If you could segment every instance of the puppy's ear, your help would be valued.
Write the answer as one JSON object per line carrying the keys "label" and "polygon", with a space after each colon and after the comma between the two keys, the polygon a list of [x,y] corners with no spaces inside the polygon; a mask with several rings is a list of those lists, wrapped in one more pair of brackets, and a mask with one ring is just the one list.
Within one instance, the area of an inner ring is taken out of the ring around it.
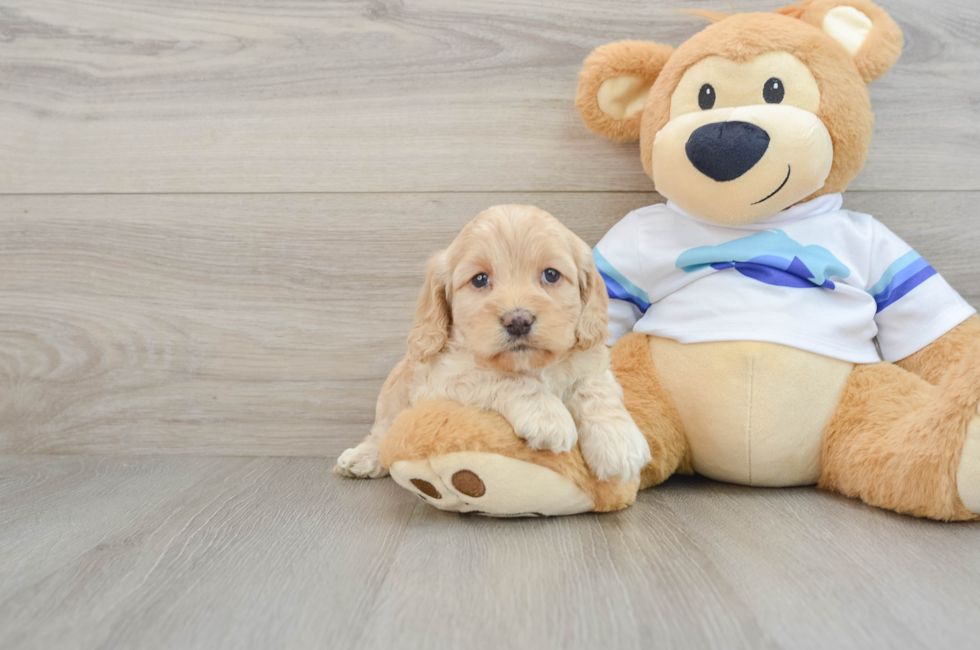
{"label": "puppy's ear", "polygon": [[777,12],[798,18],[821,29],[849,52],[865,82],[869,83],[884,74],[898,61],[903,45],[903,36],[900,28],[888,14],[869,0],[805,0],[781,9]]}
{"label": "puppy's ear", "polygon": [[413,327],[408,339],[408,351],[411,358],[418,362],[423,362],[443,349],[448,339],[451,325],[451,312],[447,294],[448,271],[445,251],[441,251],[428,260],[426,279],[419,295]]}
{"label": "puppy's ear", "polygon": [[672,53],[674,48],[652,42],[640,41],[621,41],[599,47],[587,57],[579,76],[576,105],[585,124],[591,131],[610,139],[622,141],[630,141],[639,139],[642,112],[651,87]]}
{"label": "puppy's ear", "polygon": [[583,241],[578,242],[579,285],[582,304],[582,313],[576,328],[576,349],[585,350],[606,343],[610,336],[608,328],[608,297],[605,284],[594,262],[591,250]]}

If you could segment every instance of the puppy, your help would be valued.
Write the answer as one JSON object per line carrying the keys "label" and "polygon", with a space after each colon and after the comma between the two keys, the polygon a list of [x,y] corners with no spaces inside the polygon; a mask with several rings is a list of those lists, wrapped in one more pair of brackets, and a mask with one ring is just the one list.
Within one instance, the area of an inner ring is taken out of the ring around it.
{"label": "puppy", "polygon": [[505,205],[488,209],[467,225],[448,249],[430,259],[425,284],[421,292],[405,358],[392,371],[380,393],[375,422],[365,441],[340,455],[334,471],[347,477],[384,477],[378,445],[399,413],[421,400],[443,398],[501,413],[531,448],[563,453],[579,442],[585,460],[600,480],[638,481],[641,468],[650,460],[649,446],[624,407],[622,391],[609,369],[607,293],[588,246],[550,214],[530,206]]}

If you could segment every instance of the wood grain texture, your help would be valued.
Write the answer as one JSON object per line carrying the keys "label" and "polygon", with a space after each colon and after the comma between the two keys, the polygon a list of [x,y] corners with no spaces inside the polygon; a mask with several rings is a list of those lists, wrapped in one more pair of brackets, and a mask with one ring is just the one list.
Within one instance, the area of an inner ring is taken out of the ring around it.
{"label": "wood grain texture", "polygon": [[[452,240],[460,228],[481,210],[503,200],[536,204],[554,213],[591,244],[631,209],[662,199],[655,194],[544,194],[269,195],[0,197],[0,413],[0,453],[151,452],[294,455],[335,455],[366,434],[383,378],[403,353],[426,257]],[[874,213],[909,241],[975,305],[980,305],[980,270],[974,254],[980,247],[980,230],[974,227],[976,193],[851,193],[846,200],[849,208]]]}
{"label": "wood grain texture", "polygon": [[[594,47],[618,39],[643,38],[678,45],[705,25],[678,10],[695,7],[729,12],[723,0],[464,2],[445,0],[244,0],[236,3],[219,0],[106,0],[80,5],[70,0],[4,0],[0,12],[0,193],[412,191],[646,191],[653,187],[641,168],[636,145],[609,143],[585,131],[573,106],[577,70]],[[975,65],[980,55],[980,5],[973,0],[934,0],[926,11],[919,0],[881,0],[905,31],[907,43],[898,67],[871,87],[878,125],[867,168],[852,187],[867,190],[980,190],[979,88]],[[780,0],[740,0],[734,4],[742,12],[774,10]]]}
{"label": "wood grain texture", "polygon": [[348,648],[392,647],[425,650],[516,647],[569,649],[619,648],[944,649],[971,647],[979,632],[980,526],[931,523],[888,513],[811,489],[761,489],[726,485],[698,479],[676,480],[642,493],[634,507],[619,513],[538,520],[493,520],[434,511],[389,480],[357,481],[332,476],[324,459],[50,456],[0,459],[0,644],[6,650],[173,649]]}
{"label": "wood grain texture", "polygon": [[[351,633],[351,622],[361,619],[385,580],[393,553],[416,501],[390,480],[368,488],[332,476],[324,459],[180,459],[177,463],[150,458],[110,460],[76,456],[31,465],[12,481],[36,483],[30,492],[1,496],[18,507],[12,517],[4,508],[0,548],[13,550],[0,556],[0,569],[13,579],[0,582],[0,644],[5,648],[288,648],[338,647],[331,642]],[[49,537],[68,538],[64,545],[71,548],[54,561],[47,552]],[[39,541],[37,529],[51,531]]]}
{"label": "wood grain texture", "polygon": [[[34,458],[4,458],[0,468],[0,530],[7,532],[0,537],[0,602],[10,595],[41,580],[92,549],[103,551],[114,545],[132,546],[137,540],[113,539],[113,535],[146,515],[180,502],[205,482],[215,479],[223,480],[249,463],[248,459],[188,458],[176,468],[150,459],[98,459],[75,457],[53,459]],[[42,510],[37,507],[38,502],[46,505]]]}
{"label": "wood grain texture", "polygon": [[751,611],[691,536],[667,505],[652,508],[645,505],[609,516],[599,515],[519,522],[454,515],[423,506],[415,514],[394,557],[386,588],[381,590],[358,640],[358,647],[541,648],[776,648]]}
{"label": "wood grain texture", "polygon": [[860,649],[874,647],[952,649],[974,647],[980,631],[980,554],[975,552],[980,538],[980,527],[971,524],[953,525],[907,517],[881,510],[850,499],[809,489],[766,490],[713,484],[681,479],[643,496],[666,502],[714,565],[757,617],[760,625],[780,647]]}

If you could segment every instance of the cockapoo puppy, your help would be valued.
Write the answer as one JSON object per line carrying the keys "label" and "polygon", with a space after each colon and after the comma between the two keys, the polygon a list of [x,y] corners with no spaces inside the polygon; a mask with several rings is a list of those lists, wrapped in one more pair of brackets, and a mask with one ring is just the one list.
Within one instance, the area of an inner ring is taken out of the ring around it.
{"label": "cockapoo puppy", "polygon": [[593,262],[590,247],[551,215],[532,206],[505,205],[487,209],[467,225],[448,249],[430,259],[425,284],[421,292],[405,358],[391,372],[378,399],[375,423],[365,441],[340,455],[334,471],[347,477],[384,477],[378,445],[399,413],[421,400],[443,398],[501,413],[531,448],[563,453],[579,442],[585,460],[599,479],[619,478],[623,482],[638,480],[641,468],[651,459],[648,444],[624,407],[622,391],[609,369],[607,299],[605,286]]}

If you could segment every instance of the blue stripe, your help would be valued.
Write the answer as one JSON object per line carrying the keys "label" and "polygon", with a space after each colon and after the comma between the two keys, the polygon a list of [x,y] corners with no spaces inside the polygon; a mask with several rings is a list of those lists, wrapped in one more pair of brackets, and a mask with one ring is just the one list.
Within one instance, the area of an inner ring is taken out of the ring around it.
{"label": "blue stripe", "polygon": [[639,308],[641,313],[645,313],[650,307],[649,303],[630,293],[618,282],[600,269],[599,272],[605,283],[609,298],[630,302]]}
{"label": "blue stripe", "polygon": [[634,284],[613,267],[611,263],[602,256],[597,247],[593,251],[593,258],[599,270],[603,273],[616,280],[619,285],[627,289],[629,292],[645,301],[650,301],[647,293]]}
{"label": "blue stripe", "polygon": [[627,300],[634,303],[644,312],[649,308],[650,304],[648,294],[630,281],[620,273],[603,257],[596,247],[593,251],[594,261],[607,286],[607,291],[610,297],[622,300]]}
{"label": "blue stripe", "polygon": [[912,250],[907,253],[895,261],[887,268],[882,276],[877,283],[867,291],[874,296],[881,294],[892,281],[896,274],[919,260],[923,259],[916,251]]}
{"label": "blue stripe", "polygon": [[887,300],[897,287],[901,286],[908,280],[914,276],[918,275],[921,271],[932,268],[924,259],[920,257],[915,261],[899,271],[895,273],[891,280],[883,290],[876,294],[873,294],[877,302],[881,302]]}
{"label": "blue stripe", "polygon": [[868,291],[876,301],[878,313],[907,294],[926,280],[936,274],[936,270],[914,251],[910,251],[894,262],[888,267],[880,280]]}
{"label": "blue stripe", "polygon": [[923,268],[913,275],[893,288],[889,290],[887,295],[884,299],[880,300],[876,297],[877,308],[875,313],[878,313],[904,296],[912,290],[937,273],[934,268],[927,264],[925,268]]}

